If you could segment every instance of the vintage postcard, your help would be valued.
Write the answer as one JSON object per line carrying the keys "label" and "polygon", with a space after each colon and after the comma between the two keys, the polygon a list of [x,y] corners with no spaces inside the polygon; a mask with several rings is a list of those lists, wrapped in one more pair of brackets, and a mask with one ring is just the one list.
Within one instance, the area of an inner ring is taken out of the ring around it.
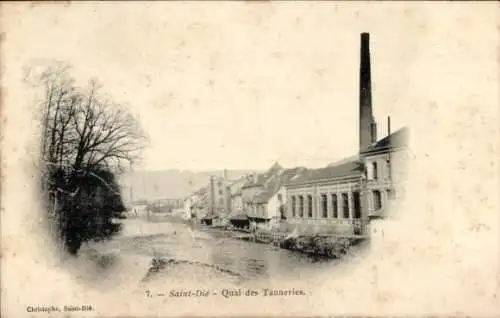
{"label": "vintage postcard", "polygon": [[25,317],[382,316],[496,316],[500,314],[498,207],[499,8],[497,2],[407,2],[175,1],[171,2],[9,2],[1,4],[1,254],[1,317]]}

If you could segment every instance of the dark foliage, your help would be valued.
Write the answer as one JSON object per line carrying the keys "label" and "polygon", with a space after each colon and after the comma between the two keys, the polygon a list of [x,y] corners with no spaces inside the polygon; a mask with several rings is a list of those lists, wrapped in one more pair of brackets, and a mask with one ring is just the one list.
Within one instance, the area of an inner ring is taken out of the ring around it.
{"label": "dark foliage", "polygon": [[123,218],[125,209],[114,174],[105,170],[97,170],[80,173],[72,173],[65,181],[64,174],[60,171],[52,174],[52,180],[54,184],[58,184],[60,188],[74,190],[69,193],[59,193],[58,196],[57,218],[59,222],[59,234],[67,250],[71,254],[76,254],[82,243],[90,241],[97,241],[106,239],[118,233],[121,229],[120,223],[116,223],[116,219]]}
{"label": "dark foliage", "polygon": [[140,158],[140,152],[145,145],[146,139],[134,117],[128,112],[128,108],[111,100],[108,96],[100,93],[101,86],[93,79],[87,88],[77,87],[69,73],[70,67],[57,63],[43,68],[38,72],[36,66],[28,67],[25,80],[35,89],[40,90],[42,98],[36,102],[39,108],[42,132],[41,137],[41,189],[46,199],[48,215],[55,221],[59,239],[64,243],[65,250],[73,255],[77,253],[82,243],[94,240],[102,240],[112,236],[120,231],[120,225],[114,221],[118,218],[123,218],[125,209],[115,175],[124,169],[124,164],[131,165],[133,161]]}
{"label": "dark foliage", "polygon": [[148,210],[153,213],[171,213],[172,211],[172,207],[168,205],[152,204],[148,204],[147,207]]}
{"label": "dark foliage", "polygon": [[317,235],[312,236],[308,236],[290,237],[280,242],[280,247],[285,249],[299,251],[307,254],[329,258],[339,258],[349,253],[351,248],[361,243],[364,239],[346,238],[339,238]]}

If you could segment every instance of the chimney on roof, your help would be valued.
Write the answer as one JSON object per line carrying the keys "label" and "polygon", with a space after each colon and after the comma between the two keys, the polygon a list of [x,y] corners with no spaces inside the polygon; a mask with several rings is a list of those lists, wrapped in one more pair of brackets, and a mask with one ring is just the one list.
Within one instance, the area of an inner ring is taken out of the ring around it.
{"label": "chimney on roof", "polygon": [[388,136],[392,135],[391,134],[391,125],[390,116],[388,116],[387,121],[387,126]]}
{"label": "chimney on roof", "polygon": [[[389,180],[392,181],[392,168],[391,155],[391,151],[389,151],[388,154],[387,164],[388,174]],[[390,116],[388,116],[387,121],[387,127],[388,135],[389,145],[392,149],[391,138],[389,138],[389,137],[391,134],[391,125]]]}
{"label": "chimney on roof", "polygon": [[359,147],[361,152],[372,144],[376,142],[377,138],[377,126],[373,116],[372,105],[371,76],[371,67],[369,41],[369,33],[361,33],[360,64],[359,111]]}

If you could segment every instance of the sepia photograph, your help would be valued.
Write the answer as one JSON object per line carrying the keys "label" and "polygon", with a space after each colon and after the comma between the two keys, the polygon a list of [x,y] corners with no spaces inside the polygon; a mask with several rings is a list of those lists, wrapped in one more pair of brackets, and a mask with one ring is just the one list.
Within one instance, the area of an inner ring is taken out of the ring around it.
{"label": "sepia photograph", "polygon": [[[318,2],[181,1],[177,2],[12,2],[2,5],[2,147],[2,316],[144,317],[227,316],[295,316],[443,314],[498,314],[498,255],[480,249],[487,241],[498,247],[496,199],[491,199],[499,185],[493,180],[495,141],[481,136],[496,136],[494,108],[482,105],[498,85],[498,60],[494,49],[498,44],[496,4]],[[479,196],[474,215],[469,213],[472,203],[463,197],[462,182]],[[473,173],[472,153],[483,157],[483,170]],[[472,30],[452,33],[455,28]],[[486,37],[476,39],[476,30]]]}

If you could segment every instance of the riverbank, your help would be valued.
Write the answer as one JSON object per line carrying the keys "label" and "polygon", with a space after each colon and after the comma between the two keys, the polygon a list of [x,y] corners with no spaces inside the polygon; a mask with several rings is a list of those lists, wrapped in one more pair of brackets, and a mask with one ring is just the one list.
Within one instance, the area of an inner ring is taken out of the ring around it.
{"label": "riverbank", "polygon": [[283,240],[279,247],[259,239],[257,234],[233,229],[229,230],[204,226],[165,222],[150,222],[131,218],[125,222],[122,234],[107,242],[93,243],[83,249],[78,258],[74,260],[75,273],[87,284],[98,286],[102,284],[112,288],[114,280],[125,280],[130,284],[137,284],[135,288],[152,290],[159,289],[166,280],[172,285],[183,285],[207,280],[213,285],[229,286],[269,280],[287,280],[294,277],[306,277],[313,278],[326,271],[341,271],[343,263],[349,263],[350,256],[358,255],[359,246],[350,246],[334,257],[324,256],[316,249],[307,248],[300,237],[295,245],[285,244],[291,240]]}
{"label": "riverbank", "polygon": [[338,236],[322,234],[294,235],[292,233],[276,231],[268,231],[260,230],[253,232],[244,229],[217,227],[213,227],[205,225],[197,225],[197,229],[207,232],[216,233],[232,238],[256,243],[272,245],[283,249],[307,255],[315,258],[334,259],[338,259],[348,254],[353,252],[353,248],[357,250],[365,247],[368,242],[368,238],[361,236]]}
{"label": "riverbank", "polygon": [[[138,223],[136,235],[151,235],[164,233],[174,230],[170,227],[176,224],[186,226],[190,232],[197,231],[209,234],[213,236],[217,239],[226,239],[241,240],[260,244],[271,245],[276,248],[288,250],[297,253],[304,254],[316,259],[337,259],[363,248],[368,242],[368,238],[361,236],[337,236],[325,234],[302,234],[292,233],[281,229],[271,230],[259,229],[253,232],[247,229],[237,228],[229,226],[211,226],[184,220],[175,216],[166,214],[162,215],[153,215],[149,219],[133,220]],[[133,233],[127,231],[128,236]]]}

